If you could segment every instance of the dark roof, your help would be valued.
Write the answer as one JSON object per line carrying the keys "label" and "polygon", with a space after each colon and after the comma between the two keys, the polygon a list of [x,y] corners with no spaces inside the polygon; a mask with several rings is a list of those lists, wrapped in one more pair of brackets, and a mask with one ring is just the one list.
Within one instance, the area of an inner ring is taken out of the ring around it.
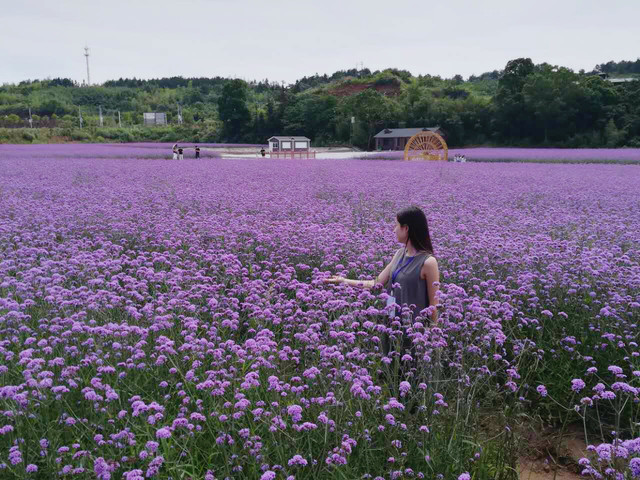
{"label": "dark roof", "polygon": [[281,141],[288,141],[292,139],[295,141],[299,141],[303,140],[310,141],[310,139],[304,136],[273,136],[268,139],[269,142],[273,139],[275,139]]}
{"label": "dark roof", "polygon": [[374,138],[398,138],[411,137],[416,134],[422,131],[430,131],[436,133],[441,131],[440,127],[430,127],[428,128],[406,128],[384,129],[374,136]]}

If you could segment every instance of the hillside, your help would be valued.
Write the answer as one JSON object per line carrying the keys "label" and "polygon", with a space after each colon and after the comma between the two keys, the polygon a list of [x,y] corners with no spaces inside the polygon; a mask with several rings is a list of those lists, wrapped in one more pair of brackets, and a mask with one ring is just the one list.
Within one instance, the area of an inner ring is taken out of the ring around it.
{"label": "hillside", "polygon": [[354,95],[360,93],[365,90],[370,89],[387,96],[395,96],[400,94],[401,90],[400,86],[395,84],[385,85],[377,85],[374,83],[351,83],[347,82],[335,86],[327,91],[330,94],[339,97],[344,97]]}
{"label": "hillside", "polygon": [[[263,142],[268,136],[278,133],[307,135],[318,145],[353,144],[365,149],[372,147],[372,136],[383,127],[424,126],[440,125],[447,133],[447,141],[453,146],[486,144],[534,146],[640,146],[640,81],[614,85],[592,73],[578,72],[544,63],[537,65],[524,58],[510,61],[504,68],[465,79],[458,75],[449,79],[428,75],[415,76],[406,70],[390,69],[375,71],[354,69],[303,78],[288,86],[266,80],[247,82],[219,77],[203,78],[119,79],[88,87],[80,86],[68,79],[29,80],[0,86],[0,142],[87,141],[161,141],[188,140],[204,142]],[[640,60],[635,62],[605,63],[596,67],[612,77],[640,75]],[[165,112],[170,126],[149,128],[142,126],[144,112]],[[31,109],[33,129],[27,129]],[[183,121],[179,126],[178,111],[180,107]]]}

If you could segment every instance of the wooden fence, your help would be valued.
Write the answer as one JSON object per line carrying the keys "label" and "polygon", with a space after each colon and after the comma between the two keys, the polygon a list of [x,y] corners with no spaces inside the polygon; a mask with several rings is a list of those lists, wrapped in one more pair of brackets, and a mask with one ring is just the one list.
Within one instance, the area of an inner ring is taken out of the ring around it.
{"label": "wooden fence", "polygon": [[278,152],[267,152],[270,158],[278,158],[276,159],[284,158],[282,159],[289,158],[299,158],[316,159],[316,151],[280,151]]}

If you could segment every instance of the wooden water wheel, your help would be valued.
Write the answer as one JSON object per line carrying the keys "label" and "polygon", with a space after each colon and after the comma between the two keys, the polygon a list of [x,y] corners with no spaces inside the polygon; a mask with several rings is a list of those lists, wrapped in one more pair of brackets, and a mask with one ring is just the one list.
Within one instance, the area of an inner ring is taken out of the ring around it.
{"label": "wooden water wheel", "polygon": [[404,155],[405,160],[437,160],[448,161],[448,147],[443,137],[436,133],[429,131],[422,131],[411,137],[405,146]]}

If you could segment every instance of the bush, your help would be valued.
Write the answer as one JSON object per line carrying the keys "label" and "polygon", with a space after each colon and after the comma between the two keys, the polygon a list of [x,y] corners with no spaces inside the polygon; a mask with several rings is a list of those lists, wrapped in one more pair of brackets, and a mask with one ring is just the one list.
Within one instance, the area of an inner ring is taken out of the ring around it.
{"label": "bush", "polygon": [[28,142],[33,142],[37,137],[35,134],[26,130],[22,132],[22,139]]}
{"label": "bush", "polygon": [[605,132],[606,146],[610,148],[614,148],[620,145],[620,144],[623,139],[625,134],[624,130],[618,129],[613,120],[614,119],[610,119],[605,128]]}
{"label": "bush", "polygon": [[92,138],[91,137],[90,133],[80,129],[76,129],[71,132],[71,140],[74,141],[88,141]]}
{"label": "bush", "polygon": [[200,137],[201,139],[200,141],[204,143],[215,143],[219,142],[220,138],[217,131],[213,129],[207,129],[202,133]]}
{"label": "bush", "polygon": [[627,142],[627,146],[629,147],[636,148],[640,148],[640,136],[631,139]]}

